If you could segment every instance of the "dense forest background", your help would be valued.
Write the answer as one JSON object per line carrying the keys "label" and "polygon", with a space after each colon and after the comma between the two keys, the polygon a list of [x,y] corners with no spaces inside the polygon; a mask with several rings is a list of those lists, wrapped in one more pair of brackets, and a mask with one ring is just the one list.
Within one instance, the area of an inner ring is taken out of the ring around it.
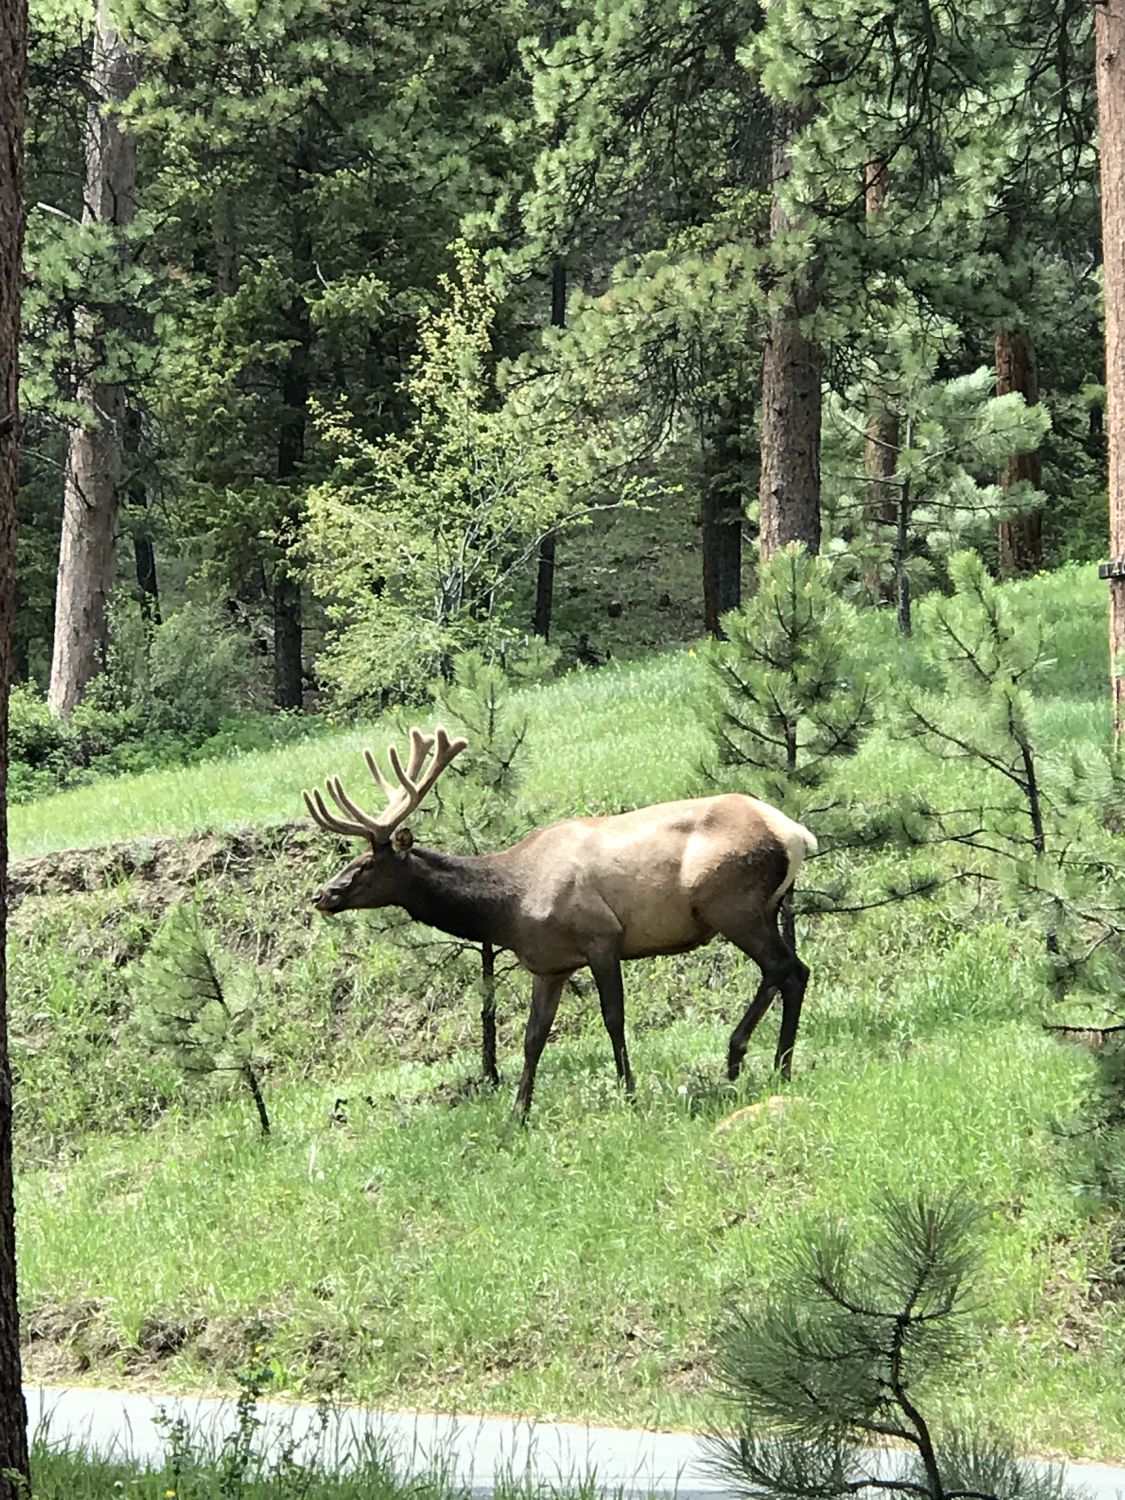
{"label": "dense forest background", "polygon": [[25,419],[13,736],[16,798],[86,773],[261,742],[293,731],[299,711],[362,712],[420,696],[466,647],[506,662],[595,663],[697,636],[753,592],[759,561],[794,539],[831,557],[836,587],[863,605],[894,608],[907,632],[918,593],[946,585],[945,558],[971,544],[1001,577],[1104,553],[1105,497],[1092,7],[1071,0],[733,3],[698,0],[365,4],[347,0],[39,1],[33,7],[23,363]]}

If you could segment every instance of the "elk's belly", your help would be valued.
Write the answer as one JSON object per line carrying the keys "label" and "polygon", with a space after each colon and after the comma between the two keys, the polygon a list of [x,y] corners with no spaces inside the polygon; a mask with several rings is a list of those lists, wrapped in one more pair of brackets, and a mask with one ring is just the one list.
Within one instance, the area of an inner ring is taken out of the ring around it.
{"label": "elk's belly", "polygon": [[669,905],[654,907],[629,913],[624,922],[622,957],[628,959],[651,957],[686,952],[709,942],[714,935],[714,929],[704,924],[690,908],[679,910]]}

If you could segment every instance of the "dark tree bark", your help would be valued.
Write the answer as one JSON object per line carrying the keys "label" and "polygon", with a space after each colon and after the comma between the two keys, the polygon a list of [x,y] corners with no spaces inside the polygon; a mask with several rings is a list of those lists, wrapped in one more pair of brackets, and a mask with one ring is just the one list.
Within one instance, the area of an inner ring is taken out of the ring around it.
{"label": "dark tree bark", "polygon": [[[1109,553],[1112,560],[1125,560],[1125,0],[1104,0],[1095,7],[1095,69],[1098,96],[1105,329],[1106,417],[1110,520]],[[1110,632],[1112,699],[1115,736],[1125,734],[1125,578],[1110,581]]]}
{"label": "dark tree bark", "polygon": [[[553,596],[556,565],[557,533],[553,530],[541,539],[538,551],[536,589],[532,627],[534,633],[545,640],[549,639],[553,607]],[[567,277],[565,262],[558,260],[552,265],[551,290],[551,327],[564,328],[566,323]]]}
{"label": "dark tree bark", "polygon": [[229,188],[221,184],[216,190],[212,205],[212,234],[215,257],[215,286],[221,296],[229,296],[238,290],[239,274],[237,251],[237,238]]}
{"label": "dark tree bark", "polygon": [[[123,470],[126,410],[123,385],[84,375],[76,393],[87,417],[70,431],[66,463],[49,702],[53,713],[67,718],[85,693],[86,684],[102,669],[107,641],[106,608],[114,577],[115,529]],[[136,171],[136,140],[106,108],[127,98],[136,84],[136,66],[120,37],[105,0],[98,0],[90,78],[91,97],[86,128],[83,221],[123,228],[133,219]],[[82,313],[83,330],[95,350],[107,330],[97,326],[91,313]],[[124,241],[119,238],[119,256],[125,260]]]}
{"label": "dark tree bark", "polygon": [[[283,373],[281,389],[282,410],[278,444],[278,479],[291,496],[281,523],[281,539],[286,549],[297,541],[302,522],[298,485],[301,466],[304,460],[310,386],[312,330],[308,302],[303,290],[312,275],[312,248],[301,191],[305,181],[304,165],[299,163],[294,188],[293,244],[294,270],[298,289],[289,308],[289,334],[292,344]],[[294,563],[284,556],[275,567],[272,592],[274,635],[274,705],[280,708],[301,708],[303,704],[302,611],[301,580]]]}
{"label": "dark tree bark", "polygon": [[126,490],[141,614],[148,627],[162,624],[155,546],[149,523],[149,497],[142,469],[140,418],[136,410],[130,410],[127,417],[126,446],[128,473]]}
{"label": "dark tree bark", "polygon": [[[869,477],[865,506],[865,516],[868,534],[877,536],[896,523],[899,511],[898,487],[895,482],[900,446],[900,415],[888,404],[882,391],[875,387],[869,392],[869,410],[865,451],[865,470]],[[876,160],[867,164],[864,181],[866,217],[869,223],[883,212],[888,186],[888,170],[885,162]],[[881,603],[887,591],[885,578],[881,577],[877,565],[873,565],[865,579],[874,603]]]}
{"label": "dark tree bark", "polygon": [[[1040,400],[1033,343],[1029,332],[1024,329],[1003,329],[995,339],[996,385],[997,396],[1016,391],[1023,395],[1028,405],[1035,405]],[[1042,565],[1042,512],[1038,509],[1002,519],[998,527],[998,559],[1000,575],[1007,577],[1038,570]],[[1000,473],[999,485],[1006,489],[1021,481],[1028,481],[1037,488],[1042,484],[1042,465],[1039,450],[1012,455]]]}
{"label": "dark tree bark", "polygon": [[[761,555],[764,562],[789,542],[801,542],[813,553],[819,551],[821,533],[820,502],[821,354],[802,326],[817,307],[811,272],[806,268],[793,276],[787,298],[769,317],[763,354],[762,391],[760,498]],[[771,236],[776,241],[795,226],[785,199],[785,186],[789,175],[791,143],[811,118],[807,107],[777,103],[773,120]]]}
{"label": "dark tree bark", "polygon": [[721,619],[724,614],[739,607],[741,600],[742,529],[745,492],[745,460],[742,425],[743,416],[742,403],[735,399],[716,412],[706,449],[704,480],[701,505],[701,541],[705,629],[714,637],[723,637]]}
{"label": "dark tree bark", "polygon": [[14,1500],[30,1482],[26,1415],[21,1379],[13,1184],[13,1096],[9,1053],[5,955],[8,845],[7,836],[8,703],[12,668],[12,631],[15,594],[18,486],[20,473],[18,396],[21,266],[23,233],[22,148],[26,100],[27,0],[0,0],[0,1500]]}

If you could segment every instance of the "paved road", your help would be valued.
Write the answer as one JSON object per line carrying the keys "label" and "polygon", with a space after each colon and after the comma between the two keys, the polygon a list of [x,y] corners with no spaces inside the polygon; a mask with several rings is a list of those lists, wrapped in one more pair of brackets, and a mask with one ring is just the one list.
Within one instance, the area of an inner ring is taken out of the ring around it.
{"label": "paved road", "polygon": [[[699,1442],[691,1433],[665,1433],[488,1418],[369,1412],[350,1408],[332,1414],[327,1432],[320,1431],[316,1407],[262,1403],[257,1410],[263,1424],[257,1439],[267,1455],[294,1441],[307,1457],[315,1452],[342,1466],[373,1443],[392,1456],[400,1473],[437,1470],[482,1496],[489,1495],[498,1476],[530,1477],[538,1484],[562,1489],[593,1479],[599,1491],[635,1495],[677,1495],[680,1500],[720,1500],[728,1492],[709,1471]],[[164,1452],[164,1440],[153,1419],[164,1409],[172,1417],[183,1415],[202,1440],[216,1442],[234,1426],[230,1402],[192,1398],[157,1397],[87,1389],[27,1388],[29,1426],[44,1432],[51,1442],[109,1455],[154,1458]],[[1067,1479],[1094,1500],[1125,1500],[1125,1468],[1074,1464],[1067,1469]]]}

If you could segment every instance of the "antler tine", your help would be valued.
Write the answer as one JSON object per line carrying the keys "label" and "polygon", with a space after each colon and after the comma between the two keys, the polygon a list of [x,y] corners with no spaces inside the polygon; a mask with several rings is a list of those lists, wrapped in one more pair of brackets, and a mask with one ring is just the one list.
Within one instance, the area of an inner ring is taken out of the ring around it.
{"label": "antler tine", "polygon": [[348,797],[338,776],[332,776],[327,779],[328,789],[339,807],[356,819],[362,833],[368,835],[380,831],[377,819],[364,811]]}
{"label": "antler tine", "polygon": [[427,757],[435,742],[435,737],[425,733],[416,727],[411,729],[411,754],[407,772],[411,781],[415,781]]}
{"label": "antler tine", "polygon": [[312,792],[304,790],[302,794],[309,813],[315,822],[329,831],[350,836],[367,836],[367,830],[360,825],[342,820],[329,811],[319,790],[314,788]]}
{"label": "antler tine", "polygon": [[396,747],[389,747],[389,758],[398,780],[412,797],[416,795],[416,781],[427,757],[435,742],[435,737],[424,733],[416,727],[411,729],[411,750],[408,763],[404,769]]}
{"label": "antler tine", "polygon": [[373,777],[383,793],[389,800],[394,798],[397,794],[397,790],[386,777],[379,766],[376,757],[371,749],[364,749],[364,758]]}
{"label": "antler tine", "polygon": [[433,737],[434,749],[430,767],[419,784],[417,792],[419,800],[436,781],[442,772],[468,745],[467,739],[460,737],[451,741],[444,727],[438,726]]}

